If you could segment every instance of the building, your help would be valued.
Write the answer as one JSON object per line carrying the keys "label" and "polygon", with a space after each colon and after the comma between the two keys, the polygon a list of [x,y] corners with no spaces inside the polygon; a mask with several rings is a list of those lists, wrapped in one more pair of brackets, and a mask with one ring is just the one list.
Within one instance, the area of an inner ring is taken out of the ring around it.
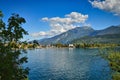
{"label": "building", "polygon": [[74,45],[73,44],[69,44],[70,49],[71,48],[74,48]]}

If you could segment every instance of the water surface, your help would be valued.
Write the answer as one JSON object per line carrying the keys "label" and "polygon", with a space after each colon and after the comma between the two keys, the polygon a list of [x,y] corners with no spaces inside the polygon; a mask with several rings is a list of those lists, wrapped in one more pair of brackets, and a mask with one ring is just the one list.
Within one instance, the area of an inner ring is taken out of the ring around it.
{"label": "water surface", "polygon": [[29,80],[110,80],[110,67],[109,69],[108,65],[107,61],[106,61],[99,56],[95,56],[100,52],[96,49],[84,49],[62,48],[44,48],[46,49],[42,49],[28,50],[28,55],[27,53],[28,59],[29,62],[24,66],[28,66],[31,70],[30,71],[29,77]]}

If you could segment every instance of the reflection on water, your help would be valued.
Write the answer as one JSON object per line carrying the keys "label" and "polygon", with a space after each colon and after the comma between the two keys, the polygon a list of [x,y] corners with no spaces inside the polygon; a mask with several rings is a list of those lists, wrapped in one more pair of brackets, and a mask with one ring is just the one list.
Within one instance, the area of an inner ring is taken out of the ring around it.
{"label": "reflection on water", "polygon": [[29,62],[24,66],[28,66],[31,70],[30,69],[29,79],[32,80],[110,80],[110,70],[108,66],[108,63],[104,60],[98,56],[95,55],[98,54],[98,50],[94,49],[84,49],[62,48],[47,48],[49,49],[44,49],[28,50],[28,60]]}

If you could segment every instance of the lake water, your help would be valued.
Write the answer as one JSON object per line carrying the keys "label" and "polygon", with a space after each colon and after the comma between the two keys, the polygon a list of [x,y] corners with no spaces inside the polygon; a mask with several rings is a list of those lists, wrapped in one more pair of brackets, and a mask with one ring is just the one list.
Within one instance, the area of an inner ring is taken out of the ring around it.
{"label": "lake water", "polygon": [[99,56],[96,55],[100,52],[96,49],[85,49],[63,48],[44,48],[46,49],[42,49],[28,50],[28,55],[27,53],[28,60],[29,62],[24,66],[28,66],[31,70],[30,69],[29,80],[111,80],[111,76],[110,69],[108,65],[107,61],[106,61]]}

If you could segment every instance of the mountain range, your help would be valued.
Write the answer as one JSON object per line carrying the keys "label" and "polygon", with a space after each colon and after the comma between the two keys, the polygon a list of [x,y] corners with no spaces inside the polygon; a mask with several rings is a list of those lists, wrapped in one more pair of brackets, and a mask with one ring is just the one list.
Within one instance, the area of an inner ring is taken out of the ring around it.
{"label": "mountain range", "polygon": [[86,26],[82,26],[84,27],[77,27],[73,29],[69,30],[68,31],[63,33],[50,38],[46,38],[44,39],[38,40],[39,43],[43,45],[54,44],[60,43],[65,44],[73,43],[88,42],[86,43],[93,42],[103,42],[101,43],[111,42],[120,43],[120,26],[111,26],[102,30],[94,30],[93,28]]}

